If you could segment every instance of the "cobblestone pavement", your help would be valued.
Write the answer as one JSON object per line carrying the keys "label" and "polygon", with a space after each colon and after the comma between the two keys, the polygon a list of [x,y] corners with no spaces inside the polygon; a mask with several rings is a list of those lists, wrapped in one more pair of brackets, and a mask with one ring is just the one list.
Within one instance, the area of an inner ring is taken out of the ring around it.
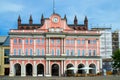
{"label": "cobblestone pavement", "polygon": [[118,76],[105,76],[91,77],[29,77],[31,76],[27,77],[12,77],[4,76],[0,76],[0,80],[120,80],[120,75]]}

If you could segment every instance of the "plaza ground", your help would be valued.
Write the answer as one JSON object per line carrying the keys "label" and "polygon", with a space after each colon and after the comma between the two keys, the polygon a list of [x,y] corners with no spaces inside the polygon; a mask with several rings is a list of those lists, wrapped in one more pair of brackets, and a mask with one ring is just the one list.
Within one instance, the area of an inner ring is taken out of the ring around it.
{"label": "plaza ground", "polygon": [[113,76],[104,76],[90,77],[33,77],[29,76],[25,77],[16,77],[18,76],[14,77],[2,76],[0,76],[0,80],[120,80],[120,75],[113,75],[115,76],[111,75]]}

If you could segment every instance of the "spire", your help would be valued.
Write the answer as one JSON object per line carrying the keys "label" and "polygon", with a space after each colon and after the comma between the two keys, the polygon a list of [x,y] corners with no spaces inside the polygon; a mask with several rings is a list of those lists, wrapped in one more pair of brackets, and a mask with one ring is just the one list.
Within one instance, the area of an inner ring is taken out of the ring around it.
{"label": "spire", "polygon": [[67,18],[65,13],[64,18],[66,21],[67,23]]}
{"label": "spire", "polygon": [[29,24],[32,24],[33,23],[32,16],[33,15],[30,15],[29,22]]}
{"label": "spire", "polygon": [[88,30],[88,21],[87,16],[85,16],[84,23],[85,26]]}
{"label": "spire", "polygon": [[74,24],[77,25],[78,23],[78,21],[76,16],[75,14],[74,20]]}
{"label": "spire", "polygon": [[41,18],[41,24],[44,24],[44,17],[42,13]]}
{"label": "spire", "polygon": [[21,18],[19,14],[18,19],[18,25],[22,24],[21,23]]}

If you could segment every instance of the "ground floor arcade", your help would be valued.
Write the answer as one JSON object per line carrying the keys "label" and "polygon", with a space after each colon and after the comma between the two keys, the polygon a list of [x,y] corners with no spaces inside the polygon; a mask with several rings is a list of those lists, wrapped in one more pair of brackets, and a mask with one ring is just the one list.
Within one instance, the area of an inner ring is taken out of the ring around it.
{"label": "ground floor arcade", "polygon": [[[17,59],[17,60],[12,59],[14,60],[10,60],[10,74],[8,75],[13,76],[65,76],[70,75],[75,73],[82,74],[87,73],[87,74],[91,73],[89,74],[94,74],[99,73],[101,68],[102,68],[102,60],[100,59],[84,59],[78,60],[76,59],[72,60],[74,59],[70,60],[47,60],[41,59],[43,60],[33,59],[28,59],[24,60],[26,59],[21,60]],[[95,69],[93,69],[81,70],[80,68],[87,66],[85,67],[91,67]],[[73,68],[75,69],[71,69],[71,67]]]}

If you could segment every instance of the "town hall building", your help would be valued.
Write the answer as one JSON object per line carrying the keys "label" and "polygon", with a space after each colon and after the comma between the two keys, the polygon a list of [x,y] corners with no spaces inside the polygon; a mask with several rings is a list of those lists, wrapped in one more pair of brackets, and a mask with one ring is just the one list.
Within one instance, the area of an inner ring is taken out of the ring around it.
{"label": "town hall building", "polygon": [[[20,15],[18,18],[18,28],[16,29],[12,29],[9,31],[10,41],[10,76],[68,76],[74,74],[72,73],[81,74],[85,74],[83,73],[91,74],[95,74],[99,73],[102,68],[102,60],[100,56],[100,35],[101,35],[99,31],[94,31],[88,30],[88,20],[86,16],[85,15],[84,24],[78,24],[78,20],[76,15],[73,24],[67,24],[67,19],[66,14],[63,19],[59,14],[54,13],[48,18],[44,18],[43,14],[41,17],[41,20],[39,24],[34,24],[33,22],[32,15],[30,16],[29,23],[27,24],[23,24]],[[84,67],[92,68],[94,69],[85,69],[87,70],[80,69]]]}

